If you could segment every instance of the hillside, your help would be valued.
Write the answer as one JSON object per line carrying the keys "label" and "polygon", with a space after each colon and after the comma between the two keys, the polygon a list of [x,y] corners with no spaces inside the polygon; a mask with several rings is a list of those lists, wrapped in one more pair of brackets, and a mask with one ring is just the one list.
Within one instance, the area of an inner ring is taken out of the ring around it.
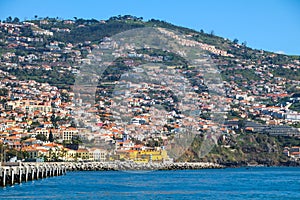
{"label": "hillside", "polygon": [[[293,146],[300,146],[300,134],[298,128],[300,128],[300,56],[291,56],[253,49],[247,46],[246,41],[239,45],[238,40],[232,41],[202,30],[198,31],[178,26],[162,21],[153,19],[146,21],[137,17],[128,15],[112,17],[107,20],[83,19],[65,20],[54,18],[37,19],[21,22],[19,20],[0,23],[0,64],[1,86],[0,90],[1,104],[1,117],[13,120],[22,115],[18,122],[32,121],[26,129],[30,134],[41,127],[45,128],[45,122],[51,122],[55,130],[59,131],[63,127],[76,127],[72,123],[70,106],[72,99],[72,89],[80,64],[89,63],[93,50],[98,48],[101,43],[109,41],[109,37],[127,30],[145,27],[159,27],[178,32],[203,45],[203,49],[210,57],[218,69],[222,77],[226,94],[226,101],[230,107],[226,114],[222,136],[218,141],[219,145],[215,147],[211,153],[204,158],[198,158],[197,152],[204,137],[206,126],[211,123],[211,109],[207,105],[201,104],[203,110],[199,118],[201,125],[199,135],[195,139],[193,144],[180,159],[187,161],[196,160],[212,161],[224,164],[260,164],[277,165],[291,162],[296,157],[283,155],[283,152]],[[127,57],[116,59],[113,64],[105,72],[105,84],[99,84],[96,99],[99,103],[94,106],[101,122],[112,121],[109,109],[111,105],[111,95],[117,82],[123,73],[134,67],[147,63],[150,59],[155,63],[161,63],[181,69],[202,99],[207,93],[207,86],[200,81],[201,77],[188,64],[182,57],[167,51],[155,49],[141,49],[131,54],[143,55],[143,57]],[[14,107],[12,102],[25,99],[40,100],[39,104],[49,103],[52,110],[51,114],[40,114],[29,119],[30,114],[18,107]],[[177,101],[175,95],[168,91],[153,91],[149,96],[162,105],[169,111],[179,112],[173,103],[163,101],[160,97],[171,98],[173,102]],[[157,147],[163,144],[162,137],[151,137],[143,140],[131,139],[137,143],[153,147]],[[168,136],[176,130],[175,117],[164,126]],[[140,108],[149,106],[146,93],[137,97],[144,101]],[[6,134],[7,124],[3,118],[1,132]],[[134,117],[145,114],[146,110],[138,111],[134,110]],[[47,97],[42,97],[42,93],[52,93]]]}

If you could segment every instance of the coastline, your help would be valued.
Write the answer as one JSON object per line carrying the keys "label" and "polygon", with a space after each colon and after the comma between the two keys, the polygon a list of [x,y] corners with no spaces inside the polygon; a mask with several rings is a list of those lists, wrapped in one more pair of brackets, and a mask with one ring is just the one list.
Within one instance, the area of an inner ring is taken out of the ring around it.
{"label": "coastline", "polygon": [[300,163],[295,161],[293,163],[292,161],[288,162],[270,165],[271,164],[245,163],[234,162],[232,163],[225,163],[201,162],[166,162],[162,163],[156,162],[143,163],[139,163],[131,161],[116,161],[106,162],[90,161],[86,162],[82,161],[75,162],[25,162],[5,163],[5,165],[0,167],[0,169],[4,167],[22,167],[42,167],[52,165],[59,166],[64,168],[68,171],[116,171],[129,170],[133,171],[148,170],[169,170],[202,169],[217,169],[232,168],[255,167],[300,167]]}
{"label": "coastline", "polygon": [[298,161],[291,161],[291,160],[287,162],[269,163],[257,163],[239,162],[221,163],[220,165],[224,166],[226,168],[233,168],[250,167],[300,167],[300,162]]}
{"label": "coastline", "polygon": [[6,162],[4,166],[0,166],[0,168],[7,167],[41,167],[51,165],[63,167],[67,171],[107,171],[130,170],[135,171],[144,170],[174,170],[195,169],[218,169],[225,168],[225,166],[219,164],[207,162],[172,162],[160,163],[156,162],[142,163],[138,163],[131,161],[124,161],[102,162],[95,162],[89,161],[91,162],[25,162],[7,163]]}
{"label": "coastline", "polygon": [[2,166],[0,166],[0,169],[4,167],[39,167],[47,166],[51,165],[63,167],[68,171],[107,171],[130,170],[135,171],[144,170],[174,170],[197,169],[219,169],[230,168],[253,167],[300,167],[300,162],[293,161],[271,165],[267,164],[236,162],[230,163],[225,163],[201,162],[159,162],[139,163],[131,161],[113,161],[109,162],[89,161],[86,162],[82,161],[75,162],[22,162],[6,163]]}
{"label": "coastline", "polygon": [[244,168],[248,169],[252,168],[269,167],[300,167],[300,165],[265,165],[259,164],[237,165],[233,166],[227,165],[222,165],[214,163],[206,162],[179,162],[157,163],[153,162],[147,163],[138,163],[131,161],[116,161],[112,162],[27,162],[5,163],[5,165],[0,167],[0,182],[1,186],[5,187],[7,185],[14,185],[15,183],[19,183],[41,179],[49,177],[56,176],[64,175],[68,172],[85,171],[130,171],[134,172],[153,171],[157,170],[160,171],[166,170],[165,171],[191,170],[214,169],[237,168]]}

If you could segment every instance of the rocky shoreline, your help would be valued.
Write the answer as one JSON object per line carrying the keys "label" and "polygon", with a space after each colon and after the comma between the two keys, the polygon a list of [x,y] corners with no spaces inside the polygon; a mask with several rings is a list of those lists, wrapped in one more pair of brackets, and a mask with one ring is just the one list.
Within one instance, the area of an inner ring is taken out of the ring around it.
{"label": "rocky shoreline", "polygon": [[220,169],[224,168],[224,166],[219,164],[202,162],[188,162],[180,163],[176,162],[172,163],[139,163],[124,161],[126,162],[70,162],[60,163],[62,164],[66,167],[67,171],[132,171],[155,170],[176,170],[197,169]]}
{"label": "rocky shoreline", "polygon": [[289,161],[285,162],[271,163],[251,162],[245,162],[241,161],[243,162],[227,162],[221,163],[219,164],[227,168],[231,168],[248,167],[300,167],[300,161]]}
{"label": "rocky shoreline", "polygon": [[138,163],[130,161],[117,161],[113,162],[62,162],[65,167],[66,167],[67,171],[117,171],[122,170],[126,171],[127,170],[135,171],[150,170],[183,170],[192,169],[190,170],[197,169],[220,169],[229,168],[250,167],[300,167],[300,162],[291,161],[289,162],[274,164],[251,163],[241,162],[221,163],[221,164],[210,162],[176,162],[158,163],[154,162],[146,163]]}

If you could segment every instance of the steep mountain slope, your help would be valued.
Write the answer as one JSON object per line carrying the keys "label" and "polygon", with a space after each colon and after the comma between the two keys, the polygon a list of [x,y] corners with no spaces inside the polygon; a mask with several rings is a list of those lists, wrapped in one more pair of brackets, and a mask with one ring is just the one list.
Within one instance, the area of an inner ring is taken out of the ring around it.
{"label": "steep mountain slope", "polygon": [[[0,68],[3,72],[3,79],[7,78],[5,73],[16,76],[13,80],[34,80],[41,83],[47,83],[58,87],[60,91],[69,90],[74,81],[79,66],[83,63],[88,63],[93,50],[99,47],[99,43],[105,41],[108,37],[127,30],[144,27],[159,27],[180,32],[189,38],[202,44],[207,53],[218,68],[223,79],[228,103],[231,107],[226,120],[230,122],[239,122],[238,128],[225,127],[224,135],[220,138],[219,143],[208,156],[200,159],[197,155],[203,137],[196,138],[192,146],[181,159],[186,161],[195,160],[205,160],[218,162],[224,164],[272,164],[290,163],[289,158],[282,154],[285,146],[290,146],[300,145],[299,138],[292,136],[281,135],[269,136],[267,132],[259,131],[246,132],[247,128],[254,128],[245,126],[245,121],[253,121],[272,126],[290,125],[299,128],[300,126],[299,120],[287,120],[287,114],[299,116],[300,57],[283,55],[249,48],[245,42],[239,45],[237,40],[232,41],[212,34],[181,27],[162,21],[153,19],[145,22],[140,18],[128,15],[113,17],[107,20],[83,19],[65,20],[53,18],[48,18],[23,22],[5,23],[0,23]],[[179,56],[162,50],[152,49],[143,49],[136,53],[147,55],[156,61],[169,65],[180,66],[193,85],[200,87],[199,94],[207,89],[199,84],[194,76],[193,71],[188,68],[186,61]],[[122,72],[133,66],[145,63],[142,59],[135,58],[125,59],[117,59],[112,66],[106,71],[107,81],[117,81]],[[4,102],[8,96],[7,88],[12,86],[4,84],[6,88],[1,89],[1,95]],[[203,119],[210,119],[209,112],[202,114]],[[68,95],[64,95],[64,101],[68,101]]]}

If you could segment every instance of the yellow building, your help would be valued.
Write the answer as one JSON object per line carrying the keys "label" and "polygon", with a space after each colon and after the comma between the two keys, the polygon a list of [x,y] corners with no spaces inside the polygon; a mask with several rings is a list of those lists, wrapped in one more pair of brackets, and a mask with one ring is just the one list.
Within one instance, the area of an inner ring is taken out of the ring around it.
{"label": "yellow building", "polygon": [[76,156],[76,152],[77,154],[76,150],[65,148],[66,152],[66,159],[67,161],[71,161],[75,160]]}
{"label": "yellow building", "polygon": [[135,156],[135,161],[144,160],[146,160],[148,163],[149,161],[156,162],[162,162],[162,161],[167,159],[168,158],[166,150],[140,150],[142,151],[137,151],[136,158]]}
{"label": "yellow building", "polygon": [[86,160],[90,158],[89,155],[89,151],[86,149],[78,149],[76,152],[76,157],[78,158],[82,158],[80,159]]}
{"label": "yellow building", "polygon": [[162,149],[158,150],[152,149],[148,149],[150,150],[122,150],[116,151],[116,155],[110,160],[131,160],[137,162],[142,162],[146,163],[151,162],[163,162],[163,161],[168,159],[167,151]]}

